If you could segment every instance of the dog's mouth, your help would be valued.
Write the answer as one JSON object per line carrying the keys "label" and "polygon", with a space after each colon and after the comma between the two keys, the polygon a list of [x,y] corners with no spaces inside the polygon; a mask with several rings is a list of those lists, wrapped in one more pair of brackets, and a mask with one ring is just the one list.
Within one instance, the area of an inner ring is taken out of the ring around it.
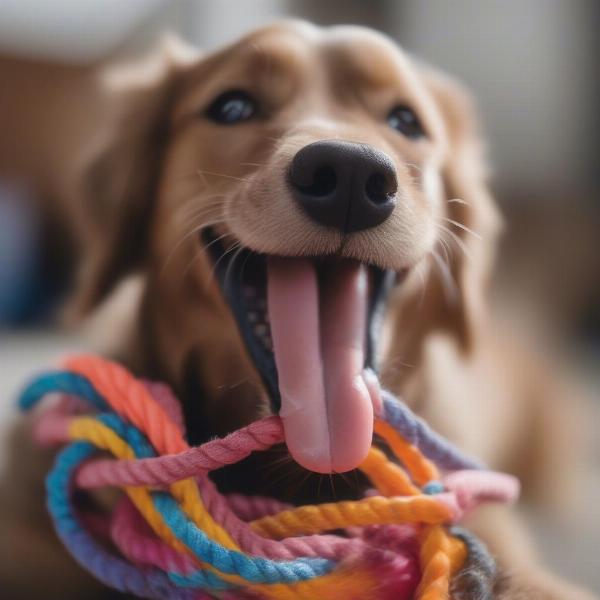
{"label": "dog's mouth", "polygon": [[373,417],[380,407],[375,347],[387,298],[397,273],[348,259],[333,257],[284,257],[263,255],[246,248],[233,252],[223,246],[213,229],[206,229],[201,233],[209,251],[222,292],[234,316],[243,340],[268,393],[272,408],[283,420],[288,448],[293,458],[305,468],[322,473],[343,472],[356,468],[368,453],[372,439]]}

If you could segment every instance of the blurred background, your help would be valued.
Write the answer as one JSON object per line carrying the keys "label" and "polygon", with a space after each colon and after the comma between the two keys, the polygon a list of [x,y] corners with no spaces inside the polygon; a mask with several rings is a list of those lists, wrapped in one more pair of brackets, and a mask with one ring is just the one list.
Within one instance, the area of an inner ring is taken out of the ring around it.
{"label": "blurred background", "polygon": [[[410,52],[462,79],[475,94],[486,133],[493,172],[493,188],[507,224],[491,295],[500,317],[547,352],[557,355],[593,401],[592,431],[600,426],[600,124],[598,107],[600,99],[599,39],[600,3],[590,0],[455,0],[451,3],[431,0],[89,0],[1,0],[0,5],[0,56],[18,56],[47,70],[58,64],[81,70],[111,58],[132,56],[153,45],[164,31],[174,31],[199,48],[212,49],[251,28],[285,16],[299,16],[322,24],[360,23],[386,32]],[[16,389],[34,369],[51,364],[62,352],[87,345],[85,337],[60,326],[61,300],[67,296],[75,248],[50,212],[35,209],[36,183],[21,172],[0,171],[0,437],[14,418],[11,405]],[[600,435],[590,438],[589,451],[596,468],[585,475],[586,487],[574,517],[567,521],[532,513],[543,553],[556,570],[600,592],[600,573],[597,560],[600,538]],[[39,103],[51,90],[39,89]],[[2,86],[0,82],[0,112],[2,108]]]}

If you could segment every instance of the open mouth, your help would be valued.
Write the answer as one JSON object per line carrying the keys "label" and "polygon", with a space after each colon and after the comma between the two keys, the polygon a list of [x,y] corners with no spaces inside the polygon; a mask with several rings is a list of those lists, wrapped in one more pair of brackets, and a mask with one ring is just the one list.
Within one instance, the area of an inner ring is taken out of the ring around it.
{"label": "open mouth", "polygon": [[347,471],[356,467],[365,458],[372,441],[373,414],[379,410],[380,400],[376,372],[376,343],[387,299],[397,273],[347,259],[335,257],[292,258],[263,255],[246,248],[236,252],[228,252],[212,229],[204,229],[202,235],[208,247],[223,294],[234,316],[247,349],[260,375],[270,399],[272,410],[282,416],[288,448],[296,462],[313,471],[326,473]]}

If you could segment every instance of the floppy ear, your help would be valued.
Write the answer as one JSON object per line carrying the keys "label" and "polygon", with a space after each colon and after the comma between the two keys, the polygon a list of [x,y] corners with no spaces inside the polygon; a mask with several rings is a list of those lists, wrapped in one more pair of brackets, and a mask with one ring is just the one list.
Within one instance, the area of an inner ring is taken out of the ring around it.
{"label": "floppy ear", "polygon": [[[428,258],[427,274],[424,278],[425,290],[417,285],[416,278],[405,292],[400,288],[396,305],[392,307],[392,327],[396,332],[389,356],[391,362],[399,357],[413,365],[417,362],[428,334],[437,331],[445,331],[454,336],[463,351],[468,352],[476,342],[477,332],[485,311],[485,293],[493,261],[497,239],[502,221],[487,187],[487,170],[473,105],[469,94],[455,81],[428,68],[421,68],[421,75],[442,116],[449,143],[447,155],[442,168],[442,180],[445,199],[440,234],[444,239],[439,241],[435,255]],[[400,372],[390,377],[404,377]]]}
{"label": "floppy ear", "polygon": [[110,65],[101,69],[97,76],[98,101],[104,104],[96,135],[82,150],[75,190],[75,200],[78,204],[83,256],[78,291],[72,310],[75,315],[82,315],[93,309],[106,297],[121,278],[142,266],[147,253],[147,241],[161,161],[168,134],[168,116],[181,74],[186,66],[196,59],[196,53],[174,38],[168,38],[148,56],[131,64]]}
{"label": "floppy ear", "polygon": [[[485,294],[494,260],[498,237],[502,227],[502,219],[487,186],[488,170],[484,155],[484,147],[480,134],[474,104],[468,92],[455,81],[432,70],[424,70],[423,77],[439,108],[446,126],[449,143],[449,150],[442,176],[446,202],[446,220],[443,224],[449,229],[446,241],[452,249],[448,257],[450,271],[458,293],[454,298],[439,290],[440,318],[443,325],[452,329],[459,339],[463,348],[467,349],[473,344],[478,325],[485,309]],[[437,277],[442,277],[438,267]]]}

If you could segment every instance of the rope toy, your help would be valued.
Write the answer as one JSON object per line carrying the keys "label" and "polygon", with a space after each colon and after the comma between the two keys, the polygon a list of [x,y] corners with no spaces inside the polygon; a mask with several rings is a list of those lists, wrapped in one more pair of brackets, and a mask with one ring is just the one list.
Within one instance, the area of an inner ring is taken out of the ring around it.
{"label": "rope toy", "polygon": [[[361,499],[297,507],[264,497],[220,494],[208,475],[211,471],[238,462],[252,453],[285,441],[280,417],[269,416],[222,438],[192,448],[186,443],[181,407],[165,385],[137,380],[121,366],[96,356],[82,355],[65,360],[64,370],[42,374],[25,389],[19,401],[22,410],[29,410],[50,393],[56,400],[42,411],[34,426],[34,437],[44,445],[67,445],[59,452],[46,481],[47,504],[59,537],[76,560],[106,585],[144,598],[194,600],[221,599],[396,599],[441,600],[449,597],[453,579],[475,571],[472,563],[478,561],[481,572],[493,573],[493,562],[475,539],[452,525],[483,501],[511,502],[518,496],[518,482],[509,476],[484,470],[482,465],[465,456],[427,426],[388,392],[383,392],[384,413],[375,421],[375,434],[387,445],[388,454],[373,446],[360,468],[374,486]],[[110,510],[102,510],[87,492],[112,487],[123,491]]]}

